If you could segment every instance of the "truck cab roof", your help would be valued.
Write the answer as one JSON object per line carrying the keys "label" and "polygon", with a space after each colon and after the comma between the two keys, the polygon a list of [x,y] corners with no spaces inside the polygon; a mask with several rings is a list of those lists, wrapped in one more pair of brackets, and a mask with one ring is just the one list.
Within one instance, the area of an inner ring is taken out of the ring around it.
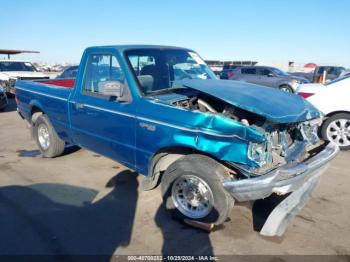
{"label": "truck cab roof", "polygon": [[129,45],[114,45],[100,46],[96,46],[88,47],[86,50],[96,49],[113,48],[117,49],[118,51],[122,52],[126,50],[135,49],[171,49],[186,50],[193,51],[193,50],[186,48],[172,46],[160,45],[143,45],[131,44]]}

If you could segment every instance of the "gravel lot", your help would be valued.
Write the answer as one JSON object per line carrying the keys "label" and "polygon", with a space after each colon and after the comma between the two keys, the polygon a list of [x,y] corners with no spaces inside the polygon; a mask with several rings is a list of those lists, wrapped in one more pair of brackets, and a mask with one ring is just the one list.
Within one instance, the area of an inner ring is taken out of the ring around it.
{"label": "gravel lot", "polygon": [[231,254],[267,254],[271,255],[296,254],[350,254],[350,171],[350,152],[343,152],[337,156],[324,176],[312,200],[296,218],[282,238],[270,238],[262,237],[252,229],[251,211],[243,206],[235,207],[231,215],[231,221],[226,223],[224,228],[208,234],[181,224],[168,218],[162,208],[159,190],[144,192],[137,186],[143,181],[141,177],[117,163],[87,150],[72,148],[63,156],[53,159],[44,159],[31,139],[27,125],[16,113],[14,101],[10,100],[10,104],[5,112],[0,113],[0,254],[193,254],[212,253],[216,255]]}

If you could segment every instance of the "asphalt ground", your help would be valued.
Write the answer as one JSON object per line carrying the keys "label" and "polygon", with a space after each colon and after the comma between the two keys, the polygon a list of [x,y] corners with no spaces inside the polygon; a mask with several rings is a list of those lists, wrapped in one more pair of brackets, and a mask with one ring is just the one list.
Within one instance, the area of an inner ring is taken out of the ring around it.
{"label": "asphalt ground", "polygon": [[251,210],[244,206],[236,206],[232,211],[229,221],[221,228],[209,234],[182,224],[169,218],[162,207],[159,189],[151,191],[142,191],[140,185],[142,177],[116,162],[84,149],[70,148],[63,156],[52,159],[42,158],[35,143],[31,138],[27,124],[18,115],[13,98],[5,111],[0,113],[0,254],[62,254],[69,255],[80,254],[129,255],[185,254],[244,255],[343,255],[350,254],[350,152],[342,152],[332,161],[329,170],[322,176],[320,184],[311,200],[295,219],[282,237],[263,237],[253,230]]}

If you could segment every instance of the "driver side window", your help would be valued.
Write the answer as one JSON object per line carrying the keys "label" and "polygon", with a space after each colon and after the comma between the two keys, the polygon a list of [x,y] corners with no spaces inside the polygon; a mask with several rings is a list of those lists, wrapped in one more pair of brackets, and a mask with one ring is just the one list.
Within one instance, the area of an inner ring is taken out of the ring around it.
{"label": "driver side window", "polygon": [[267,69],[260,69],[260,73],[259,71],[260,75],[264,76],[268,76],[273,73],[269,70]]}
{"label": "driver side window", "polygon": [[111,96],[107,93],[105,93],[105,88],[102,87],[107,83],[113,81],[118,81],[122,84],[126,81],[117,59],[114,55],[106,54],[92,54],[88,59],[85,78],[84,86],[83,90],[84,94],[89,95],[94,95]]}
{"label": "driver side window", "polygon": [[140,84],[141,89],[143,93],[147,93],[151,91],[158,90],[164,86],[161,75],[159,71],[159,66],[156,65],[156,60],[154,55],[145,53],[146,54],[141,54],[129,55],[128,57],[131,65]]}

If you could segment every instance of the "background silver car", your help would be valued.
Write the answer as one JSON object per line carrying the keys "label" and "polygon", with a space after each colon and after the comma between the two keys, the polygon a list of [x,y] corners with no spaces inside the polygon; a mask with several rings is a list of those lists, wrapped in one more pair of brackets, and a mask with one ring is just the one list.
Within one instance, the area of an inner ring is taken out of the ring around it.
{"label": "background silver car", "polygon": [[299,85],[311,82],[308,79],[291,75],[277,68],[264,66],[245,66],[243,67],[239,67],[234,70],[231,70],[230,76],[226,79],[233,80],[243,81],[255,84],[278,88],[285,91],[294,93]]}

